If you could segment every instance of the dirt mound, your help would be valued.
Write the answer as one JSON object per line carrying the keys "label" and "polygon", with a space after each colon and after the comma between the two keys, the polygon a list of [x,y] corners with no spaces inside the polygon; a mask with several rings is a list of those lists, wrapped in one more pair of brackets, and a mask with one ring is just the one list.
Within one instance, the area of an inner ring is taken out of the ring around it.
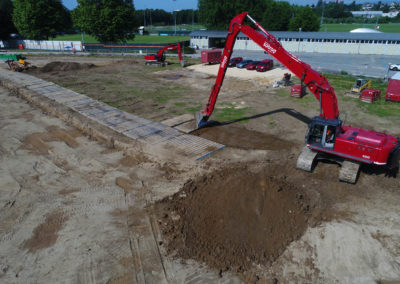
{"label": "dirt mound", "polygon": [[230,124],[225,125],[217,125],[212,127],[204,128],[197,130],[191,134],[199,136],[207,139],[213,141],[220,143],[227,146],[245,149],[272,150],[276,150],[289,149],[295,145],[293,142],[287,141],[274,136],[266,134],[261,132],[249,130],[243,127],[237,126]]}
{"label": "dirt mound", "polygon": [[95,65],[93,64],[87,63],[67,62],[62,62],[54,61],[56,62],[51,62],[40,68],[40,72],[45,73],[57,71],[67,71],[82,70],[86,70],[95,67]]}
{"label": "dirt mound", "polygon": [[168,242],[167,247],[169,253],[174,253],[179,257],[198,260],[218,269],[222,272],[227,270],[246,271],[255,263],[269,264],[276,259],[293,240],[300,238],[309,225],[314,225],[322,219],[320,201],[312,194],[289,183],[282,178],[270,177],[267,169],[256,173],[242,167],[227,169],[187,182],[181,191],[157,204],[160,217],[160,226]]}

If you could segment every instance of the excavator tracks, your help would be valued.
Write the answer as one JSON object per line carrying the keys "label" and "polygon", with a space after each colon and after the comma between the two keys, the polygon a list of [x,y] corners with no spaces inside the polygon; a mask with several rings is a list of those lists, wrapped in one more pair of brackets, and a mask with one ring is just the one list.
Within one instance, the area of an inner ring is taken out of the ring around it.
{"label": "excavator tracks", "polygon": [[360,163],[355,161],[345,160],[342,164],[339,174],[339,180],[345,182],[352,183],[352,184],[356,183],[358,176],[360,168]]}
{"label": "excavator tracks", "polygon": [[297,162],[296,167],[299,169],[310,172],[314,169],[313,168],[316,156],[318,155],[318,152],[310,149],[306,146],[305,146],[299,156]]}

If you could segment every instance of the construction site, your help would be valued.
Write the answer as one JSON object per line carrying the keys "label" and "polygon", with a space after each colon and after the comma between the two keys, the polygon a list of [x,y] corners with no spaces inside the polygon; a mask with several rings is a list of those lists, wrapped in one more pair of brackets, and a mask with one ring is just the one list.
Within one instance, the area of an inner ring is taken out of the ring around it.
{"label": "construction site", "polygon": [[[0,134],[0,186],[2,190],[0,216],[0,282],[11,283],[396,283],[400,280],[400,181],[398,177],[398,159],[400,155],[400,104],[382,104],[378,111],[371,111],[371,105],[345,94],[351,87],[339,74],[330,85],[325,77],[288,53],[279,54],[273,40],[264,43],[264,49],[277,58],[273,69],[263,72],[225,67],[230,58],[229,37],[220,64],[205,64],[196,59],[181,56],[179,44],[165,50],[179,48],[179,57],[165,57],[164,51],[157,55],[136,57],[29,55],[26,59],[33,67],[13,73],[5,63],[0,69]],[[290,73],[293,84],[301,84],[308,88],[304,96],[291,96],[291,85],[272,87]],[[335,143],[328,140],[329,130],[338,127]],[[242,31],[256,42],[260,38],[244,26]],[[321,124],[323,135],[317,136],[316,131]]]}

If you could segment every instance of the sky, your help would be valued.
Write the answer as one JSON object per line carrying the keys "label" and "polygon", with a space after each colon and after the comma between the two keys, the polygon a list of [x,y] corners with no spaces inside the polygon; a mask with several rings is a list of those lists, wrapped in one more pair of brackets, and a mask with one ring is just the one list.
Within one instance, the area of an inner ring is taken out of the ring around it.
{"label": "sky", "polygon": [[[197,9],[197,0],[133,0],[135,9],[139,10],[144,9],[162,9],[168,11],[178,10],[185,9]],[[304,5],[308,4],[310,5],[315,4],[319,1],[315,0],[283,0],[291,4]],[[62,0],[63,4],[69,9],[75,8],[77,4],[77,0]],[[356,0],[356,4],[360,4],[368,2],[377,2],[377,0]],[[344,3],[350,3],[354,0],[345,0]],[[382,2],[386,2],[390,3],[394,0],[384,0]],[[333,0],[324,0],[327,2]]]}

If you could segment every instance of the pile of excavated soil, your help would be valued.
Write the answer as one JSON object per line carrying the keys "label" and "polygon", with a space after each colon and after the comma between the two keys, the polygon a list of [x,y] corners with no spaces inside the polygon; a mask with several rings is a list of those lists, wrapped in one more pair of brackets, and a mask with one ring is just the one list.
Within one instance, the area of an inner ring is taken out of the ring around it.
{"label": "pile of excavated soil", "polygon": [[209,140],[217,142],[227,146],[245,149],[272,150],[278,150],[289,149],[292,147],[297,146],[292,142],[281,139],[275,136],[256,131],[249,130],[243,127],[236,126],[236,125],[227,124],[225,125],[217,125],[210,127],[202,128],[191,133],[192,135],[200,136]]}
{"label": "pile of excavated soil", "polygon": [[243,166],[236,168],[227,168],[194,180],[189,180],[177,194],[156,204],[156,210],[159,215],[159,223],[167,242],[167,252],[177,257],[204,262],[222,272],[227,270],[246,271],[255,263],[268,265],[280,255],[291,242],[301,237],[309,225],[313,226],[321,220],[326,219],[321,215],[323,205],[320,200],[307,190],[288,183],[284,178],[272,177],[266,169],[255,173]]}
{"label": "pile of excavated soil", "polygon": [[45,73],[57,71],[66,71],[85,70],[90,69],[94,67],[95,67],[95,65],[90,63],[86,63],[68,62],[62,62],[54,61],[56,62],[51,62],[40,68],[40,72]]}

